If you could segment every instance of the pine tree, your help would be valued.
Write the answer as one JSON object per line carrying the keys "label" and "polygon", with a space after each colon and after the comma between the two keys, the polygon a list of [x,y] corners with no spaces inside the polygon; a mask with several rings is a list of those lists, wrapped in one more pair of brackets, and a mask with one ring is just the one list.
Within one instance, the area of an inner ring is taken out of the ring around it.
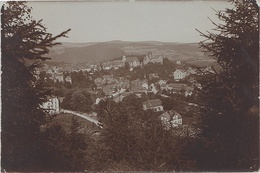
{"label": "pine tree", "polygon": [[46,31],[46,29],[40,21],[35,21],[30,14],[32,9],[26,6],[25,2],[10,2],[5,3],[2,7],[1,25],[2,25],[1,35],[2,63],[2,133],[2,149],[1,153],[2,159],[2,168],[11,171],[27,171],[36,170],[39,168],[42,161],[38,153],[41,149],[41,139],[40,126],[45,123],[45,117],[44,113],[39,106],[46,98],[48,94],[37,82],[34,76],[35,70],[40,67],[40,62],[49,58],[45,56],[49,51],[49,48],[57,44],[53,42],[60,37],[64,37],[68,30],[54,37]]}
{"label": "pine tree", "polygon": [[200,93],[201,108],[200,112],[201,126],[201,136],[200,140],[204,140],[202,152],[199,157],[200,169],[214,171],[238,171],[246,171],[258,168],[259,157],[258,146],[258,125],[259,121],[258,114],[258,77],[259,59],[258,55],[259,45],[258,14],[259,10],[254,0],[232,0],[233,8],[217,12],[218,17],[222,23],[220,24],[212,23],[216,26],[214,34],[209,32],[205,34],[199,31],[206,40],[202,41],[200,45],[210,57],[214,58],[221,68],[216,68],[212,67],[213,72],[208,72],[200,81],[202,85],[202,89]]}

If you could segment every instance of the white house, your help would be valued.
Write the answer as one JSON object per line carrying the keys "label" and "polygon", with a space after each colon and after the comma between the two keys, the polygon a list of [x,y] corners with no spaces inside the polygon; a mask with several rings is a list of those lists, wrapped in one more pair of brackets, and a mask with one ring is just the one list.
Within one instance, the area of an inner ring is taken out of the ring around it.
{"label": "white house", "polygon": [[98,105],[101,100],[105,100],[105,98],[101,97],[103,98],[97,98],[95,102],[96,105]]}
{"label": "white house", "polygon": [[53,78],[54,82],[64,82],[64,78],[63,73],[59,72],[53,74]]}
{"label": "white house", "polygon": [[149,86],[148,87],[148,82],[146,81],[142,81],[142,87],[148,90]]}
{"label": "white house", "polygon": [[185,97],[190,96],[193,94],[194,88],[190,86],[185,86],[184,88],[185,92],[185,94],[184,92]]}
{"label": "white house", "polygon": [[65,79],[65,81],[71,83],[72,85],[72,80],[71,76],[67,76]]}
{"label": "white house", "polygon": [[150,100],[143,102],[143,110],[152,110],[156,112],[163,111],[162,101],[159,99],[153,99],[155,100]]}
{"label": "white house", "polygon": [[150,85],[150,90],[155,94],[159,91],[159,87],[153,83]]}
{"label": "white house", "polygon": [[181,65],[183,63],[179,60],[177,60],[176,63],[177,65]]}
{"label": "white house", "polygon": [[160,80],[158,81],[159,85],[166,84],[167,82],[167,80]]}
{"label": "white house", "polygon": [[160,117],[160,119],[167,130],[171,128],[169,127],[176,127],[180,125],[182,125],[182,118],[180,114],[173,110],[169,110],[171,111],[167,111],[163,113]]}
{"label": "white house", "polygon": [[183,70],[178,69],[176,70],[175,70],[174,74],[173,72],[174,80],[176,80],[177,81],[183,79],[187,76],[187,73]]}
{"label": "white house", "polygon": [[58,114],[60,111],[59,105],[59,101],[57,97],[51,97],[53,98],[49,98],[48,101],[45,102],[40,105],[41,108],[44,109],[45,112],[51,115]]}

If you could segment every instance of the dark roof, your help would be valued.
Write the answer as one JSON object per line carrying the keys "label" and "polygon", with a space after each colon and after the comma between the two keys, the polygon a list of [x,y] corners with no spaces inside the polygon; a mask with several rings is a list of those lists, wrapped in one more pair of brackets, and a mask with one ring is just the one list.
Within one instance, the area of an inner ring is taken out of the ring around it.
{"label": "dark roof", "polygon": [[132,91],[137,92],[146,92],[147,90],[141,85],[131,85],[130,88]]}
{"label": "dark roof", "polygon": [[102,89],[106,96],[107,95],[108,95],[112,93],[115,89],[115,85],[106,85],[105,87],[104,85]]}
{"label": "dark roof", "polygon": [[178,83],[172,83],[168,84],[163,84],[160,86],[165,87],[167,86],[170,87],[174,89],[178,89],[181,90],[184,86],[185,88],[186,84]]}
{"label": "dark roof", "polygon": [[167,111],[162,114],[161,115],[160,117],[162,117],[162,116],[168,119],[169,121],[173,118],[171,117],[177,116],[180,120],[182,118],[180,114],[173,110],[169,110],[171,111]]}
{"label": "dark roof", "polygon": [[153,99],[155,100],[150,100],[143,102],[143,105],[146,105],[147,108],[153,108],[151,107],[161,106],[162,105],[162,101],[159,99]]}

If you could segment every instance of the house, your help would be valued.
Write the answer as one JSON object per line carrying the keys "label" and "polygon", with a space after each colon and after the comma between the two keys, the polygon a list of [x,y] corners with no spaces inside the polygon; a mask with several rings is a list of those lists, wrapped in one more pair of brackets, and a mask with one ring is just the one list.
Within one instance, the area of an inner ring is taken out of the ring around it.
{"label": "house", "polygon": [[85,66],[84,71],[90,72],[92,68],[90,64],[86,64],[86,68]]}
{"label": "house", "polygon": [[183,70],[178,69],[174,71],[173,76],[174,76],[174,80],[178,81],[185,78],[187,76],[187,72],[186,72]]}
{"label": "house", "polygon": [[157,94],[158,90],[159,92],[160,86],[159,88],[158,84],[156,84],[152,83],[149,88],[154,94]]}
{"label": "house", "polygon": [[138,94],[143,93],[147,93],[147,92],[149,88],[147,80],[143,80],[137,79],[138,80],[131,81],[130,86],[129,88],[131,88],[129,89],[135,93],[140,93]]}
{"label": "house", "polygon": [[93,65],[92,63],[91,67],[91,71],[95,72],[96,71],[100,71],[101,70],[101,66],[99,65],[94,65],[96,64]]}
{"label": "house", "polygon": [[161,87],[162,90],[171,91],[175,93],[179,93],[182,89],[184,89],[185,86],[186,88],[186,84],[178,83],[171,83],[169,84],[162,84]]}
{"label": "house", "polygon": [[54,82],[64,82],[64,78],[63,73],[57,73],[59,72],[53,74],[53,78]]}
{"label": "house", "polygon": [[119,80],[116,84],[118,88],[128,89],[130,84],[129,85],[129,81],[123,81]]}
{"label": "house", "polygon": [[99,89],[102,89],[103,83],[103,79],[101,78],[98,78],[94,79],[94,82],[97,87],[95,88]]}
{"label": "house", "polygon": [[160,80],[158,81],[159,85],[166,84],[167,82],[167,80]]}
{"label": "house", "polygon": [[186,78],[185,79],[187,82],[193,85],[195,83],[197,83],[197,77],[193,74],[190,75]]}
{"label": "house", "polygon": [[196,74],[197,73],[196,69],[189,67],[187,70],[187,74]]}
{"label": "house", "polygon": [[140,62],[137,57],[133,56],[128,57],[124,56],[123,55],[122,59],[124,66],[127,62],[129,64],[130,68],[132,68],[140,66]]}
{"label": "house", "polygon": [[103,64],[102,67],[104,70],[108,70],[112,69],[112,66],[109,64]]}
{"label": "house", "polygon": [[40,105],[41,108],[47,113],[51,115],[58,114],[60,112],[59,105],[59,99],[57,97],[54,97],[50,98],[45,102]]}
{"label": "house", "polygon": [[141,85],[131,85],[130,88],[131,91],[135,93],[140,93],[138,94],[143,93],[147,93],[148,89],[146,88]]}
{"label": "house", "polygon": [[111,94],[116,92],[117,90],[117,89],[115,85],[107,85],[103,86],[102,90],[106,96],[111,96]]}
{"label": "house", "polygon": [[96,98],[95,103],[96,105],[100,104],[98,103],[103,100],[104,102],[105,98],[103,97],[101,98]]}
{"label": "house", "polygon": [[133,92],[123,92],[121,93],[112,99],[116,102],[120,102],[124,99],[123,98],[129,95],[133,94]]}
{"label": "house", "polygon": [[176,63],[177,65],[181,65],[183,63],[179,60],[177,60]]}
{"label": "house", "polygon": [[152,110],[156,112],[163,111],[162,101],[159,99],[155,99],[151,100],[148,100],[144,102],[143,103],[143,110]]}
{"label": "house", "polygon": [[184,97],[191,96],[193,93],[194,88],[190,86],[185,86],[184,88],[185,92],[184,94],[186,96]]}
{"label": "house", "polygon": [[34,71],[33,77],[34,76],[36,80],[39,80],[40,78],[40,76],[39,76],[41,72],[40,68],[35,68]]}
{"label": "house", "polygon": [[72,85],[72,80],[71,76],[67,76],[65,79],[65,82],[71,83]]}
{"label": "house", "polygon": [[176,127],[180,125],[182,125],[182,118],[180,114],[173,110],[169,110],[171,111],[167,111],[162,114],[161,113],[160,119],[167,130],[171,128],[169,127]]}

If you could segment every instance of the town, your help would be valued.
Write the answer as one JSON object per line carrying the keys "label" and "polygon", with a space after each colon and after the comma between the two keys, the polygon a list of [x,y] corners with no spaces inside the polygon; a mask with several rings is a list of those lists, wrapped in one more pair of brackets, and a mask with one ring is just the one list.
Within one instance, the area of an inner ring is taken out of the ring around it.
{"label": "town", "polygon": [[[43,80],[53,91],[53,96],[46,102],[40,105],[46,112],[53,115],[68,112],[82,117],[88,120],[91,118],[94,123],[98,126],[98,118],[94,108],[102,101],[109,100],[117,103],[121,102],[126,98],[133,96],[141,100],[143,111],[152,111],[157,113],[158,117],[167,130],[171,128],[169,127],[190,129],[194,133],[197,131],[192,126],[196,121],[196,113],[197,105],[195,104],[196,100],[197,90],[202,88],[197,79],[204,73],[209,72],[215,73],[213,70],[221,70],[213,61],[206,61],[212,63],[203,66],[203,63],[196,63],[184,62],[179,60],[175,61],[171,61],[159,55],[154,55],[151,51],[144,55],[132,56],[123,56],[114,60],[106,61],[96,64],[77,63],[79,64],[60,63],[53,65],[44,64],[41,69],[37,69],[35,77],[39,80]],[[72,98],[77,97],[76,92],[82,92],[82,94],[89,98],[84,99],[88,101],[81,101],[86,104],[81,105],[80,98]],[[79,101],[73,104],[73,99]],[[70,105],[77,104],[74,106]]]}

